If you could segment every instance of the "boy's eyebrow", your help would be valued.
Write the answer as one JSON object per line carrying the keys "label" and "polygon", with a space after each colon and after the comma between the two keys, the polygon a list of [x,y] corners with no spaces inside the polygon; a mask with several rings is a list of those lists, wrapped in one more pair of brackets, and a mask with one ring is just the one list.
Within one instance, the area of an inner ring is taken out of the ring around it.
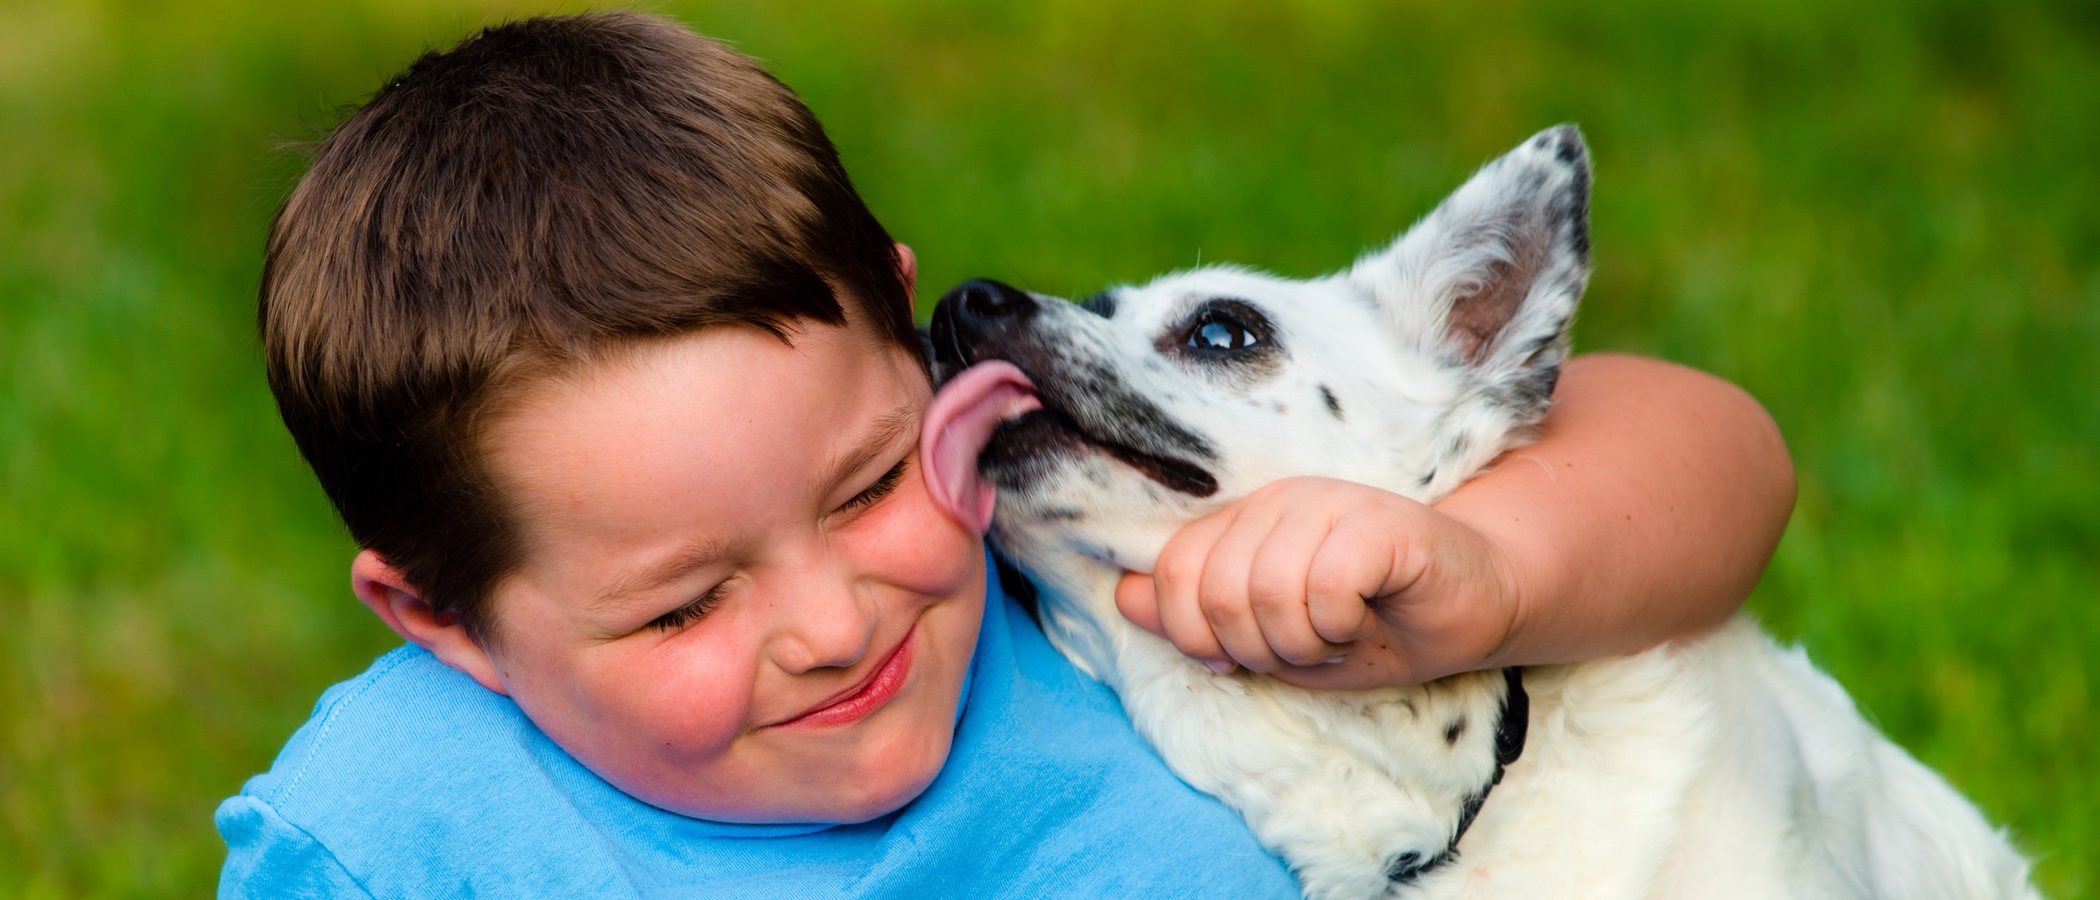
{"label": "boy's eyebrow", "polygon": [[877,419],[869,435],[851,450],[836,458],[821,471],[821,477],[813,483],[823,490],[836,485],[880,456],[894,444],[898,438],[916,423],[918,416],[917,404],[907,401]]}
{"label": "boy's eyebrow", "polygon": [[723,556],[734,542],[722,536],[712,536],[689,543],[659,564],[632,568],[612,580],[591,605],[593,611],[619,605],[636,596],[677,580]]}

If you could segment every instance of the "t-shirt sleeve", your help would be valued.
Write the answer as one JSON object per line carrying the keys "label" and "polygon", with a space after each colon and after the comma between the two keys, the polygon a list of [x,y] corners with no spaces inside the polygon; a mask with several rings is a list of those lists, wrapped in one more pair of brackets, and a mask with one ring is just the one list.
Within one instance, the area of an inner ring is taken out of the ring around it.
{"label": "t-shirt sleeve", "polygon": [[371,896],[347,871],[328,848],[303,829],[282,818],[270,805],[255,797],[243,794],[224,801],[216,812],[216,824],[230,851],[220,877],[219,896],[223,900],[242,898],[367,898]]}

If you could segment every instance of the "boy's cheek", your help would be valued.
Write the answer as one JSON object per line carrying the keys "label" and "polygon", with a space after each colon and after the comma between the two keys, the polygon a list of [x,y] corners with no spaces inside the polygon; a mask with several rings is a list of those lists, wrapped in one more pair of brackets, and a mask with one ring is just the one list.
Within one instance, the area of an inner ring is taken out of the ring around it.
{"label": "boy's cheek", "polygon": [[514,697],[528,717],[560,745],[595,770],[634,768],[655,753],[698,759],[724,753],[745,729],[751,711],[750,666],[738,667],[731,653],[710,654],[692,634],[683,634],[646,648],[601,647],[559,672],[538,671],[539,678],[521,679],[515,684]]}
{"label": "boy's cheek", "polygon": [[874,526],[859,536],[858,549],[867,566],[885,581],[918,594],[944,597],[980,587],[983,577],[983,546],[981,537],[940,510],[915,468],[879,521],[868,523]]}
{"label": "boy's cheek", "polygon": [[666,733],[659,738],[693,749],[724,747],[753,723],[754,679],[758,670],[758,639],[746,633],[746,623],[730,619],[709,632],[690,631],[675,635],[642,653],[608,664],[593,677],[605,685],[598,695],[617,698],[626,719],[645,722]]}

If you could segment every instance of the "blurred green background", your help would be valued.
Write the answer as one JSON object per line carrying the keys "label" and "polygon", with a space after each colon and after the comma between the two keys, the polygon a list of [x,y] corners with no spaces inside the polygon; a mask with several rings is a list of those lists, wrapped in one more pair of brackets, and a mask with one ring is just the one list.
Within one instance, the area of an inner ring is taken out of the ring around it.
{"label": "blurred green background", "polygon": [[[1722,374],[1755,392],[1783,425],[1799,465],[1801,500],[1788,537],[1750,608],[1844,681],[1873,720],[2013,830],[2052,896],[2089,896],[2096,888],[2095,669],[2087,654],[2100,643],[2100,164],[2100,8],[2090,3],[1825,3],[1818,0],[1532,4],[1213,2],[1176,9],[1129,2],[991,3],[657,7],[768,61],[825,119],[877,213],[920,252],[929,293],[982,273],[1068,295],[1202,261],[1235,260],[1302,276],[1334,268],[1413,221],[1481,162],[1549,123],[1581,122],[1596,154],[1595,270],[1578,344],[1658,355]],[[312,135],[419,53],[540,4],[9,3],[0,14],[0,661],[0,896],[205,894],[223,857],[210,812],[268,762],[326,685],[354,674],[394,641],[345,590],[349,544],[275,419],[251,331],[261,243],[269,216],[301,166],[281,145]]]}

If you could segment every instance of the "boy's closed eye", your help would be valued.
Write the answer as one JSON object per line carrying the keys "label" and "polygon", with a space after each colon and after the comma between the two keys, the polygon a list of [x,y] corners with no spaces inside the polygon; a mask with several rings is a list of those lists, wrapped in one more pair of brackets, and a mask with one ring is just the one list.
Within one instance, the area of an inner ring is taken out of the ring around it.
{"label": "boy's closed eye", "polygon": [[[720,603],[729,582],[725,581],[711,587],[697,598],[665,613],[648,622],[644,629],[665,632],[676,631],[703,617]],[[855,495],[835,510],[834,514],[849,514],[872,506],[892,494],[902,479],[912,455],[908,453],[869,486]]]}
{"label": "boy's closed eye", "polygon": [[675,631],[704,616],[718,605],[728,583],[724,581],[711,587],[699,597],[650,621],[645,628],[657,631]]}
{"label": "boy's closed eye", "polygon": [[901,481],[912,454],[908,453],[872,484],[840,506],[836,513],[848,513],[871,506],[891,494]]}

